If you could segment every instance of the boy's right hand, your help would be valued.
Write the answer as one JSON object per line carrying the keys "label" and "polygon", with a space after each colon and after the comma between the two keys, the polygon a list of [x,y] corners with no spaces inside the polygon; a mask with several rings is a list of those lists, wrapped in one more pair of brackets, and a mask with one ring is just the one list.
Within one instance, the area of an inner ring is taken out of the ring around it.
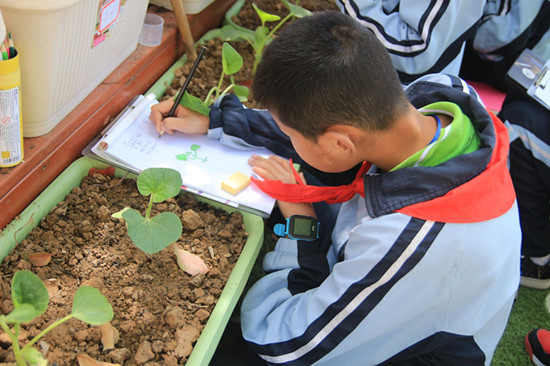
{"label": "boy's right hand", "polygon": [[172,134],[176,131],[188,134],[205,134],[208,130],[210,121],[209,117],[182,106],[183,105],[178,105],[174,117],[164,118],[170,111],[174,103],[173,99],[168,99],[152,106],[151,111],[150,118],[156,129],[159,134],[165,133]]}

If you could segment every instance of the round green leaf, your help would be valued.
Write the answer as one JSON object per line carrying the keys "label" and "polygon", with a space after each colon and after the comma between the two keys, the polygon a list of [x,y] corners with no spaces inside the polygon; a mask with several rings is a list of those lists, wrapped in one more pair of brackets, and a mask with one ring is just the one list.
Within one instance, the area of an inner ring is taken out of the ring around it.
{"label": "round green leaf", "polygon": [[37,316],[45,312],[49,302],[49,296],[46,287],[38,276],[30,271],[26,270],[22,270],[15,273],[13,277],[11,289],[12,299],[15,308],[17,308],[23,304],[29,304],[35,309]]}
{"label": "round green leaf", "polygon": [[182,182],[181,176],[179,172],[173,169],[167,168],[147,168],[138,175],[137,182],[137,186],[140,193],[145,196],[152,195],[153,201],[155,203],[163,201],[178,194],[181,190]]}
{"label": "round green leaf", "polygon": [[6,323],[25,323],[31,321],[43,313],[35,309],[35,307],[30,304],[24,303],[13,309],[13,311],[5,316],[4,319]]}
{"label": "round green leaf", "polygon": [[81,286],[77,291],[74,298],[71,315],[84,322],[93,325],[101,325],[107,323],[112,319],[114,314],[112,308],[107,299],[98,289],[88,286]]}
{"label": "round green leaf", "polygon": [[124,212],[123,216],[126,220],[128,234],[136,246],[145,252],[150,254],[155,253],[163,249],[180,238],[182,231],[182,226],[180,218],[175,214],[171,212],[163,212],[152,218],[147,219],[143,217],[135,210],[131,209]]}
{"label": "round green leaf", "polygon": [[225,42],[222,47],[222,64],[224,73],[228,75],[232,75],[241,69],[243,65],[243,60],[241,56],[230,44]]}

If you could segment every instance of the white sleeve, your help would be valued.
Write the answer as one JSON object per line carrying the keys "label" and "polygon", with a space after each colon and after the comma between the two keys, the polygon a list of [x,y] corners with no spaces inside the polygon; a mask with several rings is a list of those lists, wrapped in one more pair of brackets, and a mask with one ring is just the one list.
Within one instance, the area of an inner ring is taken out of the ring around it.
{"label": "white sleeve", "polygon": [[439,0],[434,1],[426,0],[405,0],[401,1],[391,0],[374,1],[370,0],[336,0],[342,11],[348,14],[372,31],[387,49],[397,70],[402,74],[411,75],[413,79],[427,73],[443,72],[458,75],[463,53],[464,41],[472,35],[482,15],[484,2],[476,0],[455,1]]}

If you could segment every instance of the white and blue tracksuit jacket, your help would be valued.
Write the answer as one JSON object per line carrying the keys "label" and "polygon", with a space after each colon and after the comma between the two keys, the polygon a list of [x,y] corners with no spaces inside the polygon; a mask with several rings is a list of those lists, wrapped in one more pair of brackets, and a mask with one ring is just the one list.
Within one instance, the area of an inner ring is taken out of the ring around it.
{"label": "white and blue tracksuit jacket", "polygon": [[421,76],[432,73],[443,73],[458,75],[463,56],[465,41],[472,37],[482,16],[485,2],[477,0],[337,0],[336,3],[344,13],[348,14],[372,31],[386,48],[398,73],[402,83],[407,84]]}
{"label": "white and blue tracksuit jacket", "polygon": [[[364,176],[365,198],[358,195],[342,204],[332,231],[316,243],[280,238],[274,251],[264,257],[264,268],[268,273],[251,288],[244,299],[241,312],[243,336],[267,363],[290,365],[489,365],[496,346],[505,328],[519,282],[520,232],[516,203],[506,166],[508,146],[506,130],[498,119],[494,120],[480,103],[474,91],[458,78],[441,75],[423,77],[407,88],[409,99],[418,108],[443,99],[458,104],[476,125],[482,144],[480,150],[451,159],[435,167],[404,168],[393,172],[381,172],[375,166]],[[267,113],[243,108],[236,98],[230,96],[222,99],[211,111],[211,136],[232,144],[265,146],[281,156],[298,159],[288,142]]]}

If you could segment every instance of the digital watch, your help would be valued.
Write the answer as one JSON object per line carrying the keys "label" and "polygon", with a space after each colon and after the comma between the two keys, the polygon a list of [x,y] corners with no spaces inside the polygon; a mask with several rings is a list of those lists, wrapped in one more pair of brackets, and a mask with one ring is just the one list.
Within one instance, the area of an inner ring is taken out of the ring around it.
{"label": "digital watch", "polygon": [[319,238],[319,223],[317,219],[311,216],[297,215],[293,215],[286,219],[286,224],[276,224],[273,229],[275,234],[282,237],[287,236],[292,239],[311,241]]}

